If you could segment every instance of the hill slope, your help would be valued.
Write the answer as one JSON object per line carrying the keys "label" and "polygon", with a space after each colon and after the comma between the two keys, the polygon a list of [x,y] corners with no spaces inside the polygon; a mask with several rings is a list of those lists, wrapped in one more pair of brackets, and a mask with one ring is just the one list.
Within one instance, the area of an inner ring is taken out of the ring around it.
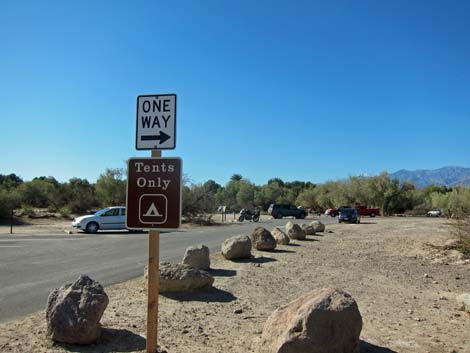
{"label": "hill slope", "polygon": [[470,168],[451,166],[449,166],[433,170],[400,170],[389,175],[392,177],[397,178],[401,181],[410,181],[415,183],[419,189],[431,184],[447,186],[457,186],[459,185],[470,186]]}

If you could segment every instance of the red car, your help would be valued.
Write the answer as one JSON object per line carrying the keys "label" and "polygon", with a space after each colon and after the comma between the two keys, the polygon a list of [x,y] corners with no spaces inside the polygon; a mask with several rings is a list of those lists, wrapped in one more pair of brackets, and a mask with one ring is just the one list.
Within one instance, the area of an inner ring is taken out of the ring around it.
{"label": "red car", "polygon": [[371,217],[380,216],[380,208],[369,208],[365,206],[356,206],[357,209],[359,209],[360,215],[363,216],[369,216]]}

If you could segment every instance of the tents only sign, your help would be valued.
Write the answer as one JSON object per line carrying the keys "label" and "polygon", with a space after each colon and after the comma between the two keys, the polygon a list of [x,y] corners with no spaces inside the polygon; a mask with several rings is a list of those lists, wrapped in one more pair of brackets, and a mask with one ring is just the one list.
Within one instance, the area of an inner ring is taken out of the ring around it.
{"label": "tents only sign", "polygon": [[153,150],[175,149],[176,143],[176,94],[160,94],[156,95],[141,95],[137,97],[136,132],[136,150]]}
{"label": "tents only sign", "polygon": [[127,201],[126,226],[131,229],[175,229],[180,226],[181,214],[181,192],[182,162],[180,158],[155,158],[131,158],[128,163]]}

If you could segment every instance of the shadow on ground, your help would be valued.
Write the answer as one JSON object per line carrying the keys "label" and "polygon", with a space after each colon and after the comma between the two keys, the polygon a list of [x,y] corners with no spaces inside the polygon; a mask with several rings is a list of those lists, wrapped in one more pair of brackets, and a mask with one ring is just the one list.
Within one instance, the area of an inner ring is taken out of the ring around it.
{"label": "shadow on ground", "polygon": [[121,352],[132,352],[146,349],[146,342],[145,338],[130,331],[125,329],[119,329],[103,328],[102,334],[99,340],[94,345],[76,345],[60,343],[55,344],[71,352],[91,353],[98,352],[102,353]]}
{"label": "shadow on ground", "polygon": [[295,253],[295,251],[290,250],[278,249],[275,249],[271,250],[265,250],[266,252],[273,253]]}
{"label": "shadow on ground", "polygon": [[374,224],[378,224],[375,222],[366,222],[368,221],[365,222],[361,221],[360,224],[367,225]]}
{"label": "shadow on ground", "polygon": [[246,258],[234,259],[231,261],[238,263],[264,263],[278,261],[275,259],[270,257],[266,257],[262,256],[263,257],[256,257]]}
{"label": "shadow on ground", "polygon": [[208,271],[212,276],[221,277],[231,277],[236,275],[237,273],[237,271],[236,270],[218,269],[211,269]]}
{"label": "shadow on ground", "polygon": [[213,287],[213,288],[206,289],[198,291],[190,292],[161,293],[161,295],[173,300],[182,301],[189,301],[212,302],[229,302],[233,301],[237,299],[233,294],[227,291]]}
{"label": "shadow on ground", "polygon": [[385,347],[383,347],[377,346],[368,342],[364,341],[361,340],[360,345],[360,353],[398,353]]}

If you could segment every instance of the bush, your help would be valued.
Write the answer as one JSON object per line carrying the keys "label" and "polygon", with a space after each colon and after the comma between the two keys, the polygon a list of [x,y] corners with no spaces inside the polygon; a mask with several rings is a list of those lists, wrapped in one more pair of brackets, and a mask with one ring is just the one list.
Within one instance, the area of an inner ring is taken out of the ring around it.
{"label": "bush", "polygon": [[9,191],[2,189],[0,189],[0,218],[9,218],[11,215],[12,210],[20,206],[21,202],[21,198],[18,192],[14,190],[13,191]]}
{"label": "bush", "polygon": [[453,225],[454,233],[457,237],[457,241],[455,249],[463,253],[465,258],[470,258],[470,214],[467,214],[466,216],[460,219],[453,220]]}
{"label": "bush", "polygon": [[62,216],[60,217],[66,218],[70,218],[71,210],[66,206],[62,207],[58,210],[58,213]]}
{"label": "bush", "polygon": [[126,201],[126,187],[127,183],[124,178],[125,174],[123,169],[106,169],[105,173],[100,176],[97,181],[95,187],[96,191],[96,195],[99,202],[103,207],[116,206],[124,205]]}

